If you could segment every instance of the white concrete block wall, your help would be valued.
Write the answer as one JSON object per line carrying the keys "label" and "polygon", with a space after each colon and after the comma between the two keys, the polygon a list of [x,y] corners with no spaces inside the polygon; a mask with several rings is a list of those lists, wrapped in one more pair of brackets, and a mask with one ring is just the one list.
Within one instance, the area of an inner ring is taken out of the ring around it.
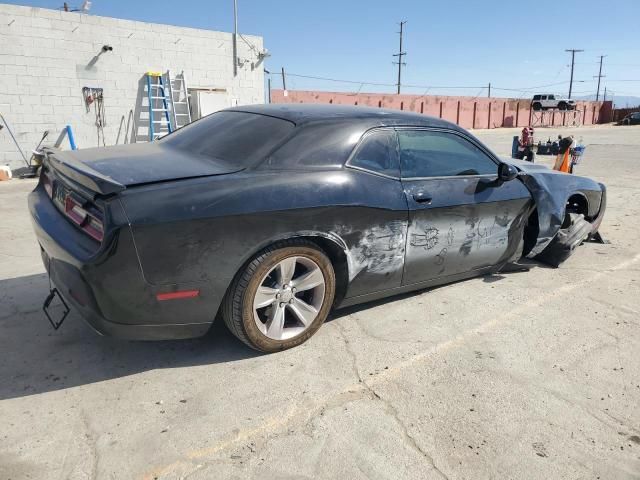
{"label": "white concrete block wall", "polygon": [[[257,55],[242,39],[238,39],[238,56],[248,61],[233,76],[232,33],[194,29],[37,8],[0,4],[0,111],[9,123],[18,141],[27,154],[34,148],[45,130],[50,130],[47,144],[53,143],[67,123],[72,126],[78,148],[98,147],[94,110],[86,111],[82,94],[83,86],[104,88],[106,116],[105,137],[108,145],[116,142],[122,117],[127,117],[131,109],[138,115],[137,136],[141,141],[147,138],[148,121],[144,111],[147,104],[146,94],[142,91],[145,71],[184,71],[188,86],[225,89],[230,102],[234,99],[241,104],[264,103],[264,77],[262,64],[252,69],[252,62],[258,62]],[[6,130],[0,130],[0,164],[16,168],[23,165],[21,158]],[[243,35],[260,52],[263,47],[262,37]],[[92,67],[87,67],[105,44],[113,47],[113,51],[101,54]],[[125,134],[122,126],[119,143],[123,142]],[[66,139],[63,148],[69,145]]]}

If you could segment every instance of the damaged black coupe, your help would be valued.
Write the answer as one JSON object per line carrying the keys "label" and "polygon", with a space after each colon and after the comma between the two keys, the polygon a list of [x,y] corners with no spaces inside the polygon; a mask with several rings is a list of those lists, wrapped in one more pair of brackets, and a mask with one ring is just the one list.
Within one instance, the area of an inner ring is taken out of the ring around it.
{"label": "damaged black coupe", "polygon": [[176,339],[204,335],[218,316],[240,340],[257,350],[272,352],[300,344],[316,332],[332,309],[494,272],[526,256],[557,265],[581,242],[597,233],[605,208],[605,186],[589,179],[560,173],[536,165],[501,159],[463,129],[440,119],[397,111],[340,106],[272,105],[233,108],[210,115],[153,143],[66,152],[48,149],[39,183],[28,201],[44,263],[59,294],[100,333],[131,339]]}

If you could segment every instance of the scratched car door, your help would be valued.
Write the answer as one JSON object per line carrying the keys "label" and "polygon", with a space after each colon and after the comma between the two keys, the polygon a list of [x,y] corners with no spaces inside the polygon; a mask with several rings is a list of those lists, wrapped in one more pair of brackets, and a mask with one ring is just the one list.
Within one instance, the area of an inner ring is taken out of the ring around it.
{"label": "scratched car door", "polygon": [[516,251],[523,237],[524,220],[531,206],[531,197],[525,186],[517,179],[507,182],[497,182],[498,160],[473,140],[460,132],[437,129],[424,129],[398,128],[397,132],[399,146],[402,181],[409,208],[409,223],[403,284],[407,285],[440,278],[454,276],[500,263]]}

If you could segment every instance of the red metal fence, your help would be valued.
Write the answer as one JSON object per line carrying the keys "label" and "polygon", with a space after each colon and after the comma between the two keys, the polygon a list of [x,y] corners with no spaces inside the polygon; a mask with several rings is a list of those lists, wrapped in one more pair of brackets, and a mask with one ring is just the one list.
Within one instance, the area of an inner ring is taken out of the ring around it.
{"label": "red metal fence", "polygon": [[[531,125],[536,113],[532,111],[530,101],[522,99],[439,96],[401,95],[364,93],[351,93],[289,90],[285,94],[284,90],[271,90],[271,103],[317,103],[347,105],[357,105],[402,110],[430,115],[448,120],[465,128],[478,128],[520,127]],[[581,118],[580,124],[588,125],[612,121],[612,102],[599,102],[577,101],[577,109]],[[574,114],[557,111],[546,116],[550,126],[572,125]]]}

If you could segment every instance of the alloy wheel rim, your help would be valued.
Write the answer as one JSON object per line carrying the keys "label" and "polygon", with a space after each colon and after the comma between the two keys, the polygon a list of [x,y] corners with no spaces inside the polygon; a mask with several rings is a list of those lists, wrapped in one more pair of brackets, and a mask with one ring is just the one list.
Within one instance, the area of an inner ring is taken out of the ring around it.
{"label": "alloy wheel rim", "polygon": [[299,335],[308,329],[317,317],[324,301],[325,293],[325,280],[323,272],[315,261],[307,257],[301,256],[292,256],[282,260],[272,267],[262,279],[255,293],[253,303],[253,314],[256,325],[263,335],[270,339],[280,341],[289,339]]}

